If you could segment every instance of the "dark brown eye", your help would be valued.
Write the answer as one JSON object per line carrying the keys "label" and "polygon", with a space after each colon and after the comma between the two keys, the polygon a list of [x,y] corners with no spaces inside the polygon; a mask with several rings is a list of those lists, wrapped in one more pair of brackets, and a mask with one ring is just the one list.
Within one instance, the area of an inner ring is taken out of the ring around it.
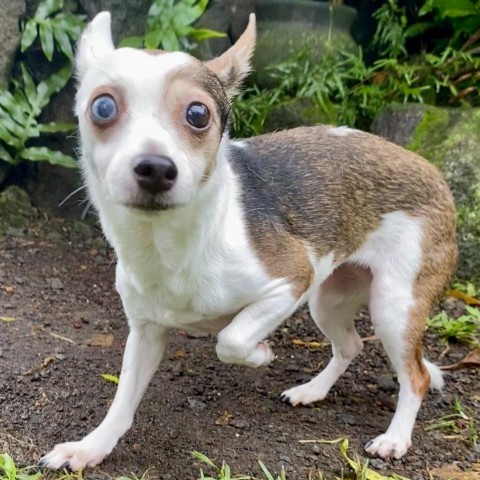
{"label": "dark brown eye", "polygon": [[209,124],[210,118],[210,114],[208,109],[203,103],[194,102],[189,105],[186,112],[186,119],[188,123],[196,129],[202,129],[206,128]]}

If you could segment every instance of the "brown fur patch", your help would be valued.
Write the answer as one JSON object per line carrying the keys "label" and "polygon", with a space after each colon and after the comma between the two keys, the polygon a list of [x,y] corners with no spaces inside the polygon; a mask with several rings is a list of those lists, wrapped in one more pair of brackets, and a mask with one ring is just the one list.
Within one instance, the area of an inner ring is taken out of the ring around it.
{"label": "brown fur patch", "polygon": [[[363,244],[368,234],[378,227],[384,215],[396,211],[402,211],[414,217],[426,218],[431,224],[436,226],[438,235],[454,246],[454,209],[451,194],[436,168],[417,155],[371,134],[353,131],[344,136],[335,135],[328,125],[308,128],[300,128],[244,140],[245,147],[232,147],[231,164],[242,185],[243,202],[253,246],[271,274],[275,276],[286,276],[297,285],[297,292],[308,287],[312,269],[304,245],[309,245],[319,259],[333,251],[339,265]],[[445,262],[444,270],[450,275],[454,267],[451,262]],[[431,291],[428,295],[430,306],[434,295]],[[290,273],[283,265],[289,265]]]}
{"label": "brown fur patch", "polygon": [[154,56],[158,56],[166,53],[169,53],[161,49],[145,49],[144,52],[149,55]]}
{"label": "brown fur patch", "polygon": [[422,398],[430,383],[430,376],[423,362],[422,341],[425,328],[425,322],[431,311],[433,305],[442,295],[455,269],[458,253],[455,238],[455,213],[453,209],[453,201],[450,197],[450,207],[447,200],[443,205],[436,205],[432,214],[427,220],[424,227],[424,237],[422,243],[422,264],[414,288],[414,296],[415,304],[409,313],[409,324],[405,335],[406,347],[404,355],[408,374],[410,378],[413,391]]}
{"label": "brown fur patch", "polygon": [[[202,158],[205,162],[201,184],[205,183],[214,171],[218,149],[228,115],[229,106],[221,85],[211,72],[205,75],[205,67],[199,62],[172,73],[167,80],[167,87],[165,93],[165,104],[171,113],[172,122],[182,141],[182,145],[188,149],[190,158]],[[210,126],[203,130],[195,130],[186,120],[186,112],[189,105],[194,102],[199,102],[206,105],[210,113]]]}

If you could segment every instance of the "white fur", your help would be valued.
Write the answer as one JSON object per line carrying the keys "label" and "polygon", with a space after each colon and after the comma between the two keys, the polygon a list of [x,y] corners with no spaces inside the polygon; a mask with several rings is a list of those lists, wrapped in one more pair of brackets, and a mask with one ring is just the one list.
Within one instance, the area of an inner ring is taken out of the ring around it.
{"label": "white fur", "polygon": [[334,127],[330,129],[331,133],[337,136],[346,136],[357,132],[358,134],[359,130],[353,129],[347,126],[340,126],[338,127]]}

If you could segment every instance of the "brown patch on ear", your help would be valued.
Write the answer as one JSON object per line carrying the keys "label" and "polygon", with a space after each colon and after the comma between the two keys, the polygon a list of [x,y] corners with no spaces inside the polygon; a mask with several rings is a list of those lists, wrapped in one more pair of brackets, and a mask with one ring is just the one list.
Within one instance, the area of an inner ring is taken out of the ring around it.
{"label": "brown patch on ear", "polygon": [[212,71],[217,75],[221,82],[229,99],[236,95],[243,79],[251,72],[251,60],[254,50],[256,38],[256,23],[254,14],[250,14],[249,21],[246,29],[234,45],[220,56],[205,63],[206,67]]}

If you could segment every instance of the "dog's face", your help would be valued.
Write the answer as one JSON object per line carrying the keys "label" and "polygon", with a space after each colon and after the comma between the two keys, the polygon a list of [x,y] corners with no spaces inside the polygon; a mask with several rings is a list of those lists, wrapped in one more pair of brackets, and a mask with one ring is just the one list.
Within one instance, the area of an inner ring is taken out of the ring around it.
{"label": "dog's face", "polygon": [[202,63],[186,53],[138,50],[129,48],[115,49],[111,38],[110,15],[104,12],[98,15],[87,28],[80,41],[77,56],[77,73],[80,83],[77,95],[76,112],[79,119],[84,166],[100,183],[102,191],[113,203],[144,210],[160,210],[189,203],[208,181],[215,168],[219,148],[227,123],[231,100],[242,79],[248,74],[255,40],[255,21],[252,15],[248,28],[237,43],[221,56],[209,62]]}

